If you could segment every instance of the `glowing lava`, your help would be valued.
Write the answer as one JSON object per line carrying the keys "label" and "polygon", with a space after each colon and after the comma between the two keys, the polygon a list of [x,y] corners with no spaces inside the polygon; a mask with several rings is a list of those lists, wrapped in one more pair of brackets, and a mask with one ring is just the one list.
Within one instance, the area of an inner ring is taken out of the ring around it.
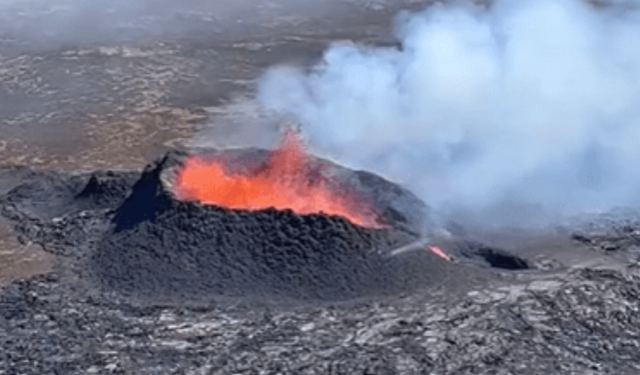
{"label": "glowing lava", "polygon": [[221,161],[208,160],[195,156],[187,159],[177,178],[176,195],[180,200],[193,201],[232,209],[247,210],[260,210],[271,208],[280,210],[289,209],[299,214],[321,214],[340,216],[357,225],[369,227],[379,227],[374,213],[346,189],[337,188],[335,183],[331,184],[314,169],[301,141],[294,133],[288,132],[279,148],[270,154],[264,167],[250,174],[229,172]]}
{"label": "glowing lava", "polygon": [[428,246],[429,251],[430,251],[435,255],[447,261],[451,261],[452,260],[440,247],[431,245],[433,246]]}

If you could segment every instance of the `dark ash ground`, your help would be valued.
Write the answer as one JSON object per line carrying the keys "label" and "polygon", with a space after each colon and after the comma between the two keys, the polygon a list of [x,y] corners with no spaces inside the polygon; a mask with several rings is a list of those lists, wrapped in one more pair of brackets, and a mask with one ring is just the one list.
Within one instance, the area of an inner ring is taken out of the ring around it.
{"label": "dark ash ground", "polygon": [[[400,211],[394,214],[389,228],[374,230],[355,227],[342,219],[316,215],[301,217],[285,211],[235,212],[175,200],[162,180],[179,158],[174,152],[150,165],[144,172],[104,172],[77,175],[9,169],[0,174],[0,181],[19,183],[2,197],[2,215],[13,222],[21,243],[35,243],[58,258],[48,274],[6,284],[0,295],[2,362],[4,373],[259,373],[470,373],[636,373],[638,354],[640,274],[637,251],[639,221],[621,214],[577,225],[573,238],[566,232],[502,240],[511,252],[481,242],[483,234],[441,240],[457,261],[450,264],[422,250],[388,258],[388,251],[419,239]],[[383,179],[372,179],[379,195],[394,187]],[[411,193],[396,194],[394,202],[405,200],[408,208],[417,206]],[[545,246],[556,253],[527,249],[526,242]]]}
{"label": "dark ash ground", "polygon": [[[478,231],[453,228],[454,238],[438,238],[439,243],[456,257],[457,263],[449,264],[418,250],[396,258],[381,257],[392,247],[419,239],[412,227],[397,220],[391,234],[362,230],[336,218],[298,217],[289,213],[266,212],[248,217],[247,238],[279,231],[263,231],[265,225],[310,228],[332,234],[303,237],[315,241],[341,238],[339,242],[300,246],[287,242],[300,233],[280,238],[305,261],[288,263],[282,252],[269,263],[242,263],[248,270],[306,270],[293,275],[295,283],[267,271],[271,278],[255,278],[255,273],[225,271],[228,277],[217,279],[208,272],[224,254],[193,254],[175,259],[169,249],[185,242],[201,249],[217,239],[204,229],[196,236],[184,236],[182,229],[225,227],[226,223],[245,220],[247,215],[174,202],[154,176],[149,180],[151,216],[136,217],[127,211],[144,165],[173,148],[182,148],[199,134],[220,135],[239,122],[228,109],[252,108],[240,99],[250,95],[254,79],[270,64],[285,62],[305,63],[315,58],[330,40],[345,38],[374,43],[389,43],[390,18],[398,10],[424,6],[422,1],[330,0],[318,7],[291,0],[263,2],[219,1],[213,6],[202,0],[142,7],[117,15],[122,22],[111,24],[108,7],[88,11],[91,17],[67,18],[72,0],[41,1],[31,0],[0,8],[0,209],[0,374],[541,374],[640,374],[640,214],[625,211],[577,220],[564,227],[535,231]],[[343,257],[329,268],[332,278],[315,273],[319,251],[328,245]],[[230,263],[259,258],[253,254],[235,254]],[[87,32],[65,32],[70,19]],[[142,258],[129,258],[128,245],[136,246]],[[258,250],[266,251],[275,238],[265,238]],[[47,36],[29,25],[47,25]],[[339,268],[346,263],[359,272]],[[158,241],[149,246],[150,233]]]}

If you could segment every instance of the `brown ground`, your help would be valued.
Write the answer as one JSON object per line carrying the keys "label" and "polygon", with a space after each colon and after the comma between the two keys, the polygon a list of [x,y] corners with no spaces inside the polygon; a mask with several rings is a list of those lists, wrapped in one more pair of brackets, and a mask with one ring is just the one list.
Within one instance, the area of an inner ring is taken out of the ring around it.
{"label": "brown ground", "polygon": [[10,281],[48,272],[53,265],[54,258],[51,254],[44,252],[38,245],[32,244],[22,244],[17,241],[15,234],[3,218],[0,222],[0,287]]}

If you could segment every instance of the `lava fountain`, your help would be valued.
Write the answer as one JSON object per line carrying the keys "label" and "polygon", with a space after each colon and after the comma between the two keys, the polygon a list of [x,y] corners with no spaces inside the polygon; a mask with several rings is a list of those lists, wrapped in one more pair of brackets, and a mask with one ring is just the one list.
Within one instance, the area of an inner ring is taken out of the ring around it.
{"label": "lava fountain", "polygon": [[209,160],[200,156],[193,156],[186,160],[178,174],[175,191],[179,200],[192,201],[232,209],[253,211],[266,209],[289,210],[301,215],[322,214],[341,217],[357,225],[374,228],[381,226],[373,209],[360,198],[354,191],[323,175],[321,170],[307,153],[303,143],[296,133],[287,132],[278,148],[270,152],[263,166],[256,171],[246,172],[231,171],[222,160]]}

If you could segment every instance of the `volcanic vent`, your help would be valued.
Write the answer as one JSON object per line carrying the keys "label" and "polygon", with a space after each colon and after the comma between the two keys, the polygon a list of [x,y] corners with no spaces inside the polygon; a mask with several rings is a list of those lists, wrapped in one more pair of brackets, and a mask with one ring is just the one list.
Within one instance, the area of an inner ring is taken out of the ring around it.
{"label": "volcanic vent", "polygon": [[148,167],[134,186],[131,194],[115,212],[113,229],[104,237],[92,259],[92,264],[101,282],[106,286],[125,293],[164,298],[207,298],[245,296],[260,298],[273,298],[339,300],[397,292],[421,286],[441,277],[445,271],[442,261],[424,250],[399,257],[391,255],[391,250],[415,241],[424,223],[426,208],[422,202],[406,190],[370,173],[349,170],[330,162],[307,155],[295,137],[288,135],[280,148],[274,151],[247,149],[212,151],[195,155],[174,152]]}

